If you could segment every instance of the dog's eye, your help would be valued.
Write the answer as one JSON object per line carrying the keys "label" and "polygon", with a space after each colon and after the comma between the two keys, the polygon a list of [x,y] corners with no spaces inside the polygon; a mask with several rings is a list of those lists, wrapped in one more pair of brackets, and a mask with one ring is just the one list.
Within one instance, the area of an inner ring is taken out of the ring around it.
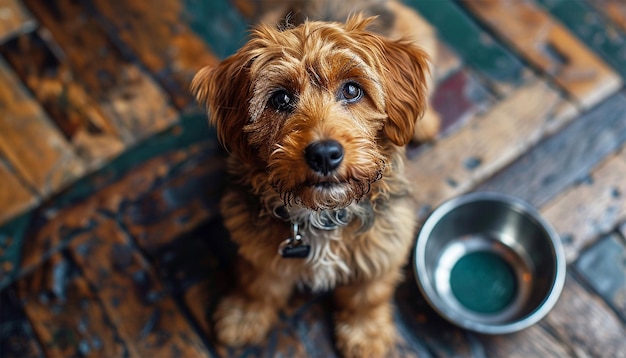
{"label": "dog's eye", "polygon": [[341,97],[349,103],[355,102],[361,99],[362,95],[363,95],[363,91],[361,87],[358,83],[352,82],[347,82],[343,87],[341,93]]}
{"label": "dog's eye", "polygon": [[282,89],[273,93],[270,98],[269,103],[275,110],[283,112],[290,112],[293,108],[293,99],[289,93],[286,90]]}

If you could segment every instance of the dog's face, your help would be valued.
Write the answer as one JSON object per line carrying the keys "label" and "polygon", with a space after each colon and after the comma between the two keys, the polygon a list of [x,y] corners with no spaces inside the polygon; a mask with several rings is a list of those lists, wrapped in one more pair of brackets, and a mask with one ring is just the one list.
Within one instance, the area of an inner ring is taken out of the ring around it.
{"label": "dog's face", "polygon": [[314,210],[343,208],[365,196],[373,182],[380,179],[388,162],[389,147],[406,145],[412,137],[415,123],[422,115],[427,101],[427,56],[419,49],[407,43],[390,41],[369,32],[364,28],[373,20],[355,16],[344,24],[321,22],[307,22],[297,27],[278,30],[263,25],[254,31],[251,40],[236,53],[214,68],[203,68],[192,81],[192,88],[199,101],[208,104],[211,123],[216,126],[219,138],[229,151],[245,164],[264,167],[268,182],[288,205],[301,205]]}

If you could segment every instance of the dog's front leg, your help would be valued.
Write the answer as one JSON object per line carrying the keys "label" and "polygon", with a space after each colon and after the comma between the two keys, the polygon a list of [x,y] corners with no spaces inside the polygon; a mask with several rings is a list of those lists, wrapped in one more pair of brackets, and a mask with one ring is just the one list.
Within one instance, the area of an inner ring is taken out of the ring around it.
{"label": "dog's front leg", "polygon": [[385,357],[395,342],[396,332],[393,320],[393,309],[391,301],[399,276],[397,272],[393,272],[381,277],[340,287],[335,290],[335,301],[337,312],[335,318],[335,327],[338,347],[346,357]]}
{"label": "dog's front leg", "polygon": [[293,278],[278,273],[266,268],[255,267],[243,258],[239,257],[238,262],[238,280],[237,287],[234,292],[222,299],[217,308],[214,317],[217,337],[221,342],[230,346],[240,346],[248,344],[258,344],[263,342],[269,330],[277,320],[278,312],[287,302],[293,290],[294,284]]}

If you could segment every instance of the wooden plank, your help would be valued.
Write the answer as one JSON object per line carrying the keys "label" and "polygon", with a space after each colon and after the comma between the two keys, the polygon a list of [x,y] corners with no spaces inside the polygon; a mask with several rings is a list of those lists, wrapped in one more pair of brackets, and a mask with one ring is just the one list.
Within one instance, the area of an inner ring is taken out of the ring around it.
{"label": "wooden plank", "polygon": [[[626,30],[618,28],[609,20],[592,6],[585,1],[581,0],[576,1],[566,0],[536,0],[549,10],[551,14],[564,24],[588,46],[592,49],[625,78],[626,78],[626,39]],[[626,12],[624,3],[621,1],[621,8],[622,14]]]}
{"label": "wooden plank", "polygon": [[43,353],[40,345],[25,314],[22,305],[15,292],[15,287],[0,291],[0,314],[2,318],[2,322],[0,332],[0,356],[7,358],[12,357],[28,358],[43,357]]}
{"label": "wooden plank", "polygon": [[581,250],[595,240],[598,236],[611,230],[626,219],[626,202],[623,198],[626,192],[626,182],[623,178],[626,173],[626,151],[623,147],[621,152],[606,158],[594,169],[588,177],[577,185],[563,192],[543,207],[541,211],[544,216],[555,228],[562,238],[568,262],[573,262],[578,256]]}
{"label": "wooden plank", "polygon": [[521,331],[512,334],[487,336],[481,335],[477,337],[483,345],[487,357],[527,358],[528,357],[569,357],[574,356],[567,345],[557,340],[537,324]]}
{"label": "wooden plank", "polygon": [[21,1],[17,0],[0,0],[0,44],[17,35],[32,31],[36,28],[36,23],[23,7]]}
{"label": "wooden plank", "polygon": [[577,118],[568,126],[530,150],[508,167],[481,184],[477,189],[484,191],[495,191],[507,193],[525,200],[538,207],[543,205],[571,184],[582,179],[606,156],[618,149],[626,142],[626,94],[617,94],[585,114]]}
{"label": "wooden plank", "polygon": [[[39,202],[39,198],[25,186],[21,179],[10,169],[0,153],[0,225],[6,222],[29,209],[33,207]],[[0,250],[0,257],[3,255]]]}
{"label": "wooden plank", "polygon": [[124,51],[137,57],[143,64],[158,80],[173,98],[175,105],[179,108],[184,108],[195,102],[188,89],[191,79],[201,67],[218,63],[217,57],[212,53],[207,44],[211,44],[214,48],[221,49],[220,58],[237,48],[241,43],[240,39],[244,36],[245,26],[243,22],[237,20],[237,14],[226,1],[184,2],[171,0],[148,3],[138,0],[120,2],[118,1],[96,0],[90,5],[97,12],[109,34]]}
{"label": "wooden plank", "polygon": [[[562,25],[553,19],[540,6],[528,1],[486,0],[464,0],[462,4],[500,36],[513,45],[524,58],[549,76],[584,108],[589,108],[616,91],[621,87],[622,82],[619,76]],[[626,69],[626,60],[623,67]]]}
{"label": "wooden plank", "polygon": [[438,39],[436,42],[436,49],[437,55],[434,68],[434,73],[433,75],[437,83],[439,83],[443,81],[453,74],[460,70],[462,66],[462,62],[458,55],[448,46],[445,43]]}
{"label": "wooden plank", "polygon": [[85,169],[84,164],[76,155],[69,144],[52,124],[41,108],[27,93],[23,86],[4,61],[0,58],[0,152],[10,163],[15,170],[39,195],[46,197],[62,188],[84,173]]}
{"label": "wooden plank", "polygon": [[458,128],[470,118],[479,113],[484,112],[493,104],[494,100],[489,92],[476,77],[477,76],[466,68],[451,75],[437,86],[436,91],[431,100],[432,105],[440,116],[441,120],[441,132],[443,136],[457,128]]}
{"label": "wooden plank", "polygon": [[626,32],[626,5],[623,1],[619,0],[594,0],[589,2],[596,6],[622,30]]}
{"label": "wooden plank", "polygon": [[588,286],[592,288],[597,294],[601,296],[604,300],[620,317],[626,324],[626,245],[618,234],[612,234],[603,238],[581,254],[579,258],[575,263],[576,270]]}
{"label": "wooden plank", "polygon": [[[405,278],[396,290],[395,297],[396,304],[399,314],[402,318],[402,324],[419,345],[425,347],[427,352],[425,356],[448,357],[472,357],[474,352],[482,350],[482,345],[474,339],[470,333],[453,325],[442,318],[428,305],[418,288],[412,268],[406,268],[404,274]],[[421,351],[416,351],[422,355]]]}
{"label": "wooden plank", "polygon": [[129,239],[128,234],[122,231],[116,221],[105,216],[100,218],[93,229],[76,237],[70,244],[72,256],[80,267],[87,280],[93,285],[111,322],[125,341],[131,355],[139,357],[182,356],[205,357],[209,356],[202,341],[180,311],[152,268]]}
{"label": "wooden plank", "polygon": [[496,41],[492,36],[484,31],[452,1],[430,1],[406,0],[405,4],[418,10],[421,15],[435,27],[443,40],[468,64],[489,80],[498,93],[503,94],[508,93],[528,80],[530,75],[523,64],[510,52]]}
{"label": "wooden plank", "polygon": [[419,213],[424,214],[447,199],[466,192],[516,159],[543,137],[557,130],[574,117],[576,110],[567,102],[563,101],[555,91],[542,82],[536,81],[521,88],[497,104],[487,113],[476,116],[467,122],[463,128],[436,142],[407,164],[407,176],[414,185],[414,194],[421,208]]}
{"label": "wooden plank", "polygon": [[570,348],[571,352],[568,356],[589,357],[623,357],[626,352],[626,330],[624,326],[602,300],[586,291],[579,283],[570,277],[567,277],[561,297],[551,312],[539,323],[544,329]]}
{"label": "wooden plank", "polygon": [[123,140],[128,144],[149,136],[168,127],[178,118],[177,112],[169,104],[170,100],[166,93],[153,81],[147,73],[123,56],[98,24],[95,17],[88,12],[82,2],[67,0],[24,0],[34,14],[50,33],[50,38],[42,32],[43,37],[60,49],[61,62],[66,62],[85,90],[95,101],[105,116],[114,123]]}
{"label": "wooden plank", "polygon": [[[41,208],[33,221],[38,223],[36,227],[31,227],[32,233],[27,239],[23,238],[25,245],[22,261],[22,270],[32,270],[42,262],[46,257],[64,247],[79,234],[89,231],[103,211],[112,214],[124,211],[124,206],[141,199],[177,173],[180,173],[179,169],[190,159],[190,155],[197,154],[198,149],[188,148],[172,151],[152,159],[140,156],[143,162],[132,161],[126,162],[127,158],[120,158],[123,162],[116,165],[128,165],[133,168],[117,179],[111,172],[105,171],[87,180],[91,183],[86,189],[84,184],[79,185],[76,193],[68,193],[69,197],[62,197],[56,202],[51,202]],[[179,217],[181,209],[172,214],[168,219],[180,224],[171,226],[185,229],[189,227],[184,224],[184,217]],[[193,213],[194,217],[206,213],[206,219],[215,209],[208,206],[204,208],[196,207],[203,210],[198,213]],[[160,209],[135,206],[139,210],[150,210],[154,213]],[[175,236],[184,233],[171,230],[170,233]],[[182,139],[170,133],[172,139],[177,140]],[[185,205],[181,202],[177,202],[178,208]],[[92,194],[86,198],[80,195]],[[130,215],[134,214],[132,210],[127,212]],[[149,146],[150,155],[154,153]],[[95,188],[100,189],[93,194]],[[203,200],[193,196],[193,199]],[[167,220],[161,216],[160,220]],[[168,144],[161,142],[157,142],[164,145]]]}
{"label": "wooden plank", "polygon": [[124,149],[124,143],[120,134],[126,134],[127,140],[129,136],[127,130],[105,116],[95,99],[89,95],[84,86],[76,81],[75,76],[67,63],[62,63],[38,33],[34,32],[11,41],[0,47],[0,51],[11,65],[37,100],[55,122],[64,135],[74,147],[79,155],[84,159],[90,168],[96,168],[103,164],[109,159],[118,154]]}
{"label": "wooden plank", "polygon": [[85,357],[126,356],[128,352],[103,309],[101,303],[91,290],[75,265],[61,254],[57,254],[48,262],[33,273],[17,282],[20,297],[24,304],[24,308],[34,330],[41,341],[42,347],[46,356],[55,357],[81,356]]}

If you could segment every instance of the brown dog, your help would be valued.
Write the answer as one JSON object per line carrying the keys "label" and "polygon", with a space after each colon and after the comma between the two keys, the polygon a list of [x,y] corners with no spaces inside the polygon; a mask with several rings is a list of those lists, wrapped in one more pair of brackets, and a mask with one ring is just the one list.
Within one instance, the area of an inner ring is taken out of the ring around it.
{"label": "brown dog", "polygon": [[418,131],[422,140],[435,135],[438,124],[434,116],[418,130],[415,125],[427,109],[428,55],[410,42],[389,39],[366,30],[373,19],[358,15],[349,18],[345,23],[306,21],[299,25],[279,28],[263,25],[254,30],[248,43],[216,67],[201,69],[193,80],[192,88],[199,101],[208,104],[211,124],[216,126],[219,139],[229,152],[228,171],[235,180],[221,201],[221,211],[232,239],[238,246],[238,285],[236,290],[221,301],[214,316],[218,339],[230,346],[262,342],[296,286],[307,286],[314,290],[333,289],[336,307],[335,329],[338,348],[348,357],[383,356],[394,343],[396,331],[393,323],[391,299],[414,236],[415,216],[404,171],[404,147]]}

